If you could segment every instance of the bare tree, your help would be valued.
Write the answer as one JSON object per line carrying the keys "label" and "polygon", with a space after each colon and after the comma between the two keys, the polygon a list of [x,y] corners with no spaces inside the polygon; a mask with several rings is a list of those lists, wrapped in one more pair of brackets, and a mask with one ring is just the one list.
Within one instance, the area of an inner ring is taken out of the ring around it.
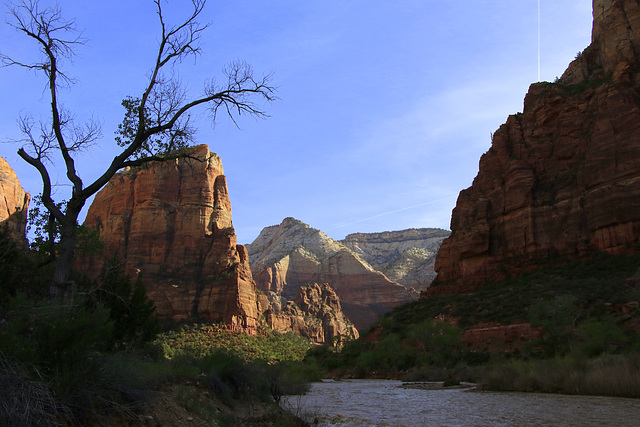
{"label": "bare tree", "polygon": [[[180,157],[178,149],[183,148],[193,140],[194,130],[190,122],[189,112],[197,106],[207,107],[213,121],[220,111],[235,120],[236,116],[244,114],[260,117],[267,117],[255,100],[270,101],[274,100],[274,87],[270,85],[271,75],[255,78],[252,68],[244,62],[234,62],[223,69],[226,81],[218,86],[213,78],[204,85],[203,93],[195,99],[188,99],[186,91],[173,72],[176,64],[188,57],[200,55],[199,39],[207,26],[199,23],[198,18],[206,5],[206,0],[192,0],[189,14],[179,25],[171,26],[167,24],[161,0],[153,0],[159,21],[160,36],[155,63],[149,75],[148,83],[139,97],[128,97],[123,102],[126,112],[124,121],[118,128],[116,141],[123,149],[111,162],[102,175],[91,184],[85,185],[77,172],[75,162],[77,153],[98,141],[102,137],[100,126],[94,120],[78,126],[72,114],[61,106],[59,99],[59,88],[74,82],[60,69],[60,62],[73,57],[77,46],[84,43],[74,21],[63,18],[60,7],[42,7],[39,0],[19,0],[10,4],[11,26],[36,43],[41,55],[40,62],[24,62],[0,53],[3,66],[17,66],[41,72],[48,80],[48,96],[51,102],[50,121],[37,123],[31,116],[21,116],[19,122],[24,144],[17,153],[38,171],[42,180],[42,203],[60,225],[61,230],[56,268],[50,288],[51,297],[60,298],[69,280],[74,255],[77,219],[88,198],[102,188],[117,171],[126,166],[137,166],[153,160],[163,160]],[[53,167],[53,153],[62,157],[67,179],[71,184],[71,195],[64,208],[54,202],[49,168]]]}

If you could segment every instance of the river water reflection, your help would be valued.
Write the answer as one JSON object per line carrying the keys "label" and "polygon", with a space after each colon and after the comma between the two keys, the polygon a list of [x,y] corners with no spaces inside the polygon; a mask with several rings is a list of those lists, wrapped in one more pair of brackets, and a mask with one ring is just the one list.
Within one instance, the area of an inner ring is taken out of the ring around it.
{"label": "river water reflection", "polygon": [[286,402],[292,412],[297,413],[310,421],[315,419],[319,426],[482,426],[640,426],[640,399],[521,393],[476,392],[460,389],[422,390],[401,388],[401,381],[371,380],[347,380],[315,382],[306,396],[289,397]]}

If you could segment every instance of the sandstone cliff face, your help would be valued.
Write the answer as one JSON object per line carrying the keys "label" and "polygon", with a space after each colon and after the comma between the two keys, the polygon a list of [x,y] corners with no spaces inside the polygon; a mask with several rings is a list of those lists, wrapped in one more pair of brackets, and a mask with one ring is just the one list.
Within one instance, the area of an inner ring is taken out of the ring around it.
{"label": "sandstone cliff face", "polygon": [[26,245],[25,230],[27,215],[30,199],[30,195],[24,191],[19,182],[18,178],[13,170],[4,158],[0,157],[0,227],[6,227],[9,236],[22,244]]}
{"label": "sandstone cliff face", "polygon": [[390,232],[374,233],[357,233],[348,235],[340,243],[346,246],[367,262],[375,269],[381,272],[391,280],[406,286],[413,287],[420,291],[425,290],[436,276],[434,268],[436,254],[443,240],[450,235],[450,231],[439,229],[424,228]]}
{"label": "sandstone cliff face", "polygon": [[254,242],[248,246],[251,267],[257,287],[266,292],[270,291],[280,293],[287,299],[294,299],[300,287],[312,283],[327,283],[334,289],[340,298],[344,312],[359,330],[366,328],[382,314],[399,305],[417,298],[417,292],[390,280],[383,274],[375,270],[365,261],[345,246],[336,242],[317,230],[293,218],[287,218],[280,225],[265,228]]}
{"label": "sandstone cliff face", "polygon": [[640,237],[640,27],[640,5],[637,0],[593,0],[594,18],[592,43],[571,65],[557,83],[534,83],[526,96],[523,113],[510,116],[494,135],[491,149],[481,157],[479,172],[471,187],[460,193],[451,221],[452,235],[443,242],[436,260],[437,280],[428,292],[460,292],[470,287],[526,269],[533,268],[543,259],[551,257],[579,257],[597,251],[619,254],[638,253]]}
{"label": "sandstone cliff face", "polygon": [[280,332],[293,332],[309,339],[314,344],[327,344],[340,348],[345,342],[359,337],[359,333],[355,327],[343,313],[338,295],[328,284],[319,285],[314,283],[299,288],[295,301],[287,301],[283,306],[277,294],[272,294],[272,302],[265,311],[264,316],[269,327]]}
{"label": "sandstone cliff face", "polygon": [[[220,158],[209,151],[205,144],[192,148],[189,157],[160,163],[153,163],[139,169],[129,169],[116,175],[96,196],[88,212],[84,225],[98,230],[105,245],[105,258],[115,255],[123,261],[125,273],[132,277],[140,277],[156,307],[156,312],[160,317],[181,320],[192,318],[222,322],[251,332],[256,328],[259,316],[253,283],[246,249],[237,243],[231,219],[231,210],[227,187]],[[81,268],[94,275],[100,272],[103,260],[82,260]]]}

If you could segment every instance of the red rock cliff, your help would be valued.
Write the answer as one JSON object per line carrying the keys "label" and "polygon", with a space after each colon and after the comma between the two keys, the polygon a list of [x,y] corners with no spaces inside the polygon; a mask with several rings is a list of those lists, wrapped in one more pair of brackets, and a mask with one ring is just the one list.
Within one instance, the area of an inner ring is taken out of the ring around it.
{"label": "red rock cliff", "polygon": [[0,157],[0,226],[6,227],[9,235],[15,240],[26,244],[25,235],[25,230],[28,208],[29,207],[30,195],[24,191],[19,182],[18,178],[13,170],[4,158]]}
{"label": "red rock cliff", "polygon": [[638,253],[640,237],[640,3],[636,0],[594,0],[592,43],[571,65],[556,83],[534,83],[526,96],[523,113],[510,116],[494,135],[491,148],[481,157],[479,172],[471,187],[460,193],[451,221],[452,235],[443,242],[436,259],[437,279],[427,293],[457,292],[526,269],[533,268],[543,259],[551,257],[579,257],[598,251],[620,254]]}
{"label": "red rock cliff", "polygon": [[[295,301],[287,301],[283,306],[282,301],[267,302],[268,306],[264,312],[266,322],[271,328],[280,332],[293,332],[307,338],[314,344],[327,344],[339,348],[346,342],[358,338],[359,334],[356,328],[346,317],[342,311],[340,299],[334,290],[326,284],[320,285],[313,283],[299,288]],[[273,300],[277,299],[277,295],[271,294]]]}
{"label": "red rock cliff", "polygon": [[[231,218],[231,210],[226,182],[220,158],[211,152],[205,144],[193,148],[188,157],[160,163],[153,163],[139,169],[129,169],[116,175],[96,196],[88,212],[84,225],[98,230],[105,244],[105,259],[116,254],[124,263],[125,273],[132,277],[139,275],[150,297],[156,304],[156,313],[161,317],[181,320],[192,318],[223,322],[250,331],[256,327],[258,316],[254,285],[245,248],[236,244],[236,237]],[[83,265],[86,271],[95,275],[101,269],[103,260],[85,261]]]}

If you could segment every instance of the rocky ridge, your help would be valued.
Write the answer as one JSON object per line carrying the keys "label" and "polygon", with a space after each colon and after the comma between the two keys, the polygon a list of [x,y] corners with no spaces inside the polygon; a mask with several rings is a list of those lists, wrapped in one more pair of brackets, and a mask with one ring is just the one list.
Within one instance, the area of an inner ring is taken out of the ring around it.
{"label": "rocky ridge", "polygon": [[613,254],[630,254],[639,252],[640,230],[640,85],[640,5],[636,0],[594,0],[592,42],[573,62],[557,82],[532,84],[526,96],[523,112],[511,116],[494,134],[491,149],[481,157],[479,172],[471,187],[461,192],[452,215],[450,237],[443,242],[436,260],[437,279],[427,293],[461,292],[478,285],[538,266],[542,260],[552,257],[577,258],[601,251]]}
{"label": "rocky ridge", "polygon": [[265,228],[255,240],[248,247],[250,264],[257,287],[263,291],[280,293],[288,299],[294,299],[300,287],[313,283],[327,283],[332,287],[340,298],[344,312],[360,331],[365,329],[382,314],[399,305],[417,299],[418,293],[414,289],[406,287],[390,280],[383,274],[377,271],[350,249],[328,237],[323,233],[293,218],[287,218],[279,225]]}
{"label": "rocky ridge", "polygon": [[278,294],[271,292],[268,297],[265,295],[258,297],[268,326],[280,332],[293,332],[305,337],[315,344],[329,344],[339,348],[347,341],[359,338],[359,333],[355,327],[342,311],[339,297],[333,289],[326,284],[320,285],[313,283],[299,288],[298,293],[294,301],[286,301]]}
{"label": "rocky ridge", "polygon": [[0,227],[6,227],[9,237],[26,245],[25,230],[30,199],[30,194],[25,192],[21,185],[15,172],[4,158],[0,157]]}
{"label": "rocky ridge", "polygon": [[413,287],[421,291],[425,290],[436,276],[434,268],[435,257],[442,242],[451,233],[446,230],[431,228],[423,228],[389,232],[373,233],[356,233],[348,235],[339,242],[350,249],[367,262],[376,270],[380,271],[391,280],[406,286]]}

